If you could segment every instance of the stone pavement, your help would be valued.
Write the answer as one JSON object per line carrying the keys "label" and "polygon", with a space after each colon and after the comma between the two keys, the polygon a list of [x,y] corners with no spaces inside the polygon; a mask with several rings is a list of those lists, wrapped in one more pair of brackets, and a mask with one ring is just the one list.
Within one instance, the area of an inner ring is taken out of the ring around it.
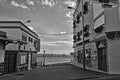
{"label": "stone pavement", "polygon": [[60,66],[54,66],[38,67],[28,71],[25,71],[17,73],[5,75],[0,77],[0,80],[120,80],[120,76],[116,75],[110,75],[97,72],[91,71],[88,70],[84,71],[80,68],[74,66],[68,65],[64,65]]}

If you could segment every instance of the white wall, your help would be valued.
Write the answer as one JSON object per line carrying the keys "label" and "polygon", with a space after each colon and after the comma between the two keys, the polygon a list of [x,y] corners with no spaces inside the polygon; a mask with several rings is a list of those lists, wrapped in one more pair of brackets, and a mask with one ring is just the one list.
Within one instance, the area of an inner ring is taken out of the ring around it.
{"label": "white wall", "polygon": [[20,23],[0,23],[0,26],[5,27],[10,27],[8,26],[12,27],[11,26],[13,27],[20,26]]}
{"label": "white wall", "polygon": [[94,17],[93,15],[94,19],[100,14],[100,13],[104,11],[104,8],[100,5],[102,4],[99,4],[93,3],[93,11]]}
{"label": "white wall", "polygon": [[120,31],[120,19],[119,21],[120,17],[119,19],[118,7],[113,7],[115,8],[110,8],[106,9],[104,13],[105,13],[105,21],[106,31],[109,31],[107,32],[112,31]]}
{"label": "white wall", "polygon": [[[22,33],[23,33],[27,35],[27,44],[25,44],[21,45],[21,49],[19,50],[24,50],[24,46],[25,46],[25,50],[30,51],[31,48],[31,51],[35,51],[34,43],[34,39],[35,40],[37,39],[35,38],[29,34],[22,30],[20,32],[21,34],[20,39],[22,35]],[[29,38],[30,36],[33,40],[33,42],[29,42]]]}
{"label": "white wall", "polygon": [[[0,23],[0,27],[1,25],[0,30],[6,32],[7,34],[7,38],[9,39],[16,40],[20,40],[21,42],[22,37],[22,33],[25,33],[27,36],[27,44],[25,44],[21,45],[20,50],[24,50],[24,46],[25,46],[25,50],[30,51],[31,48],[31,51],[35,51],[35,47],[33,46],[34,44],[34,40],[38,40],[37,39],[35,39],[39,37],[32,32],[30,31],[32,30],[30,30],[20,23]],[[15,44],[11,43],[6,46],[6,50],[18,50],[19,44]],[[33,38],[33,42],[32,43],[28,41],[28,39],[29,37]],[[4,28],[1,28],[2,27]],[[22,28],[24,29],[21,29]]]}
{"label": "white wall", "polygon": [[[20,31],[19,30],[21,29],[17,28],[0,28],[0,30],[6,32],[7,34],[7,38],[10,39],[15,40],[19,40],[19,35],[20,37],[19,33]],[[18,44],[15,44],[11,43],[6,46],[6,50],[18,50]],[[4,23],[4,25],[5,25],[5,24]]]}
{"label": "white wall", "polygon": [[119,73],[120,75],[120,40],[111,40],[113,41],[109,40],[108,43],[109,43],[108,46],[108,56],[109,60],[108,58],[109,62],[109,69],[110,73]]}
{"label": "white wall", "polygon": [[4,49],[4,45],[3,41],[0,41],[0,63],[3,62],[4,62],[4,57],[5,53],[3,52],[6,52],[2,49]]}

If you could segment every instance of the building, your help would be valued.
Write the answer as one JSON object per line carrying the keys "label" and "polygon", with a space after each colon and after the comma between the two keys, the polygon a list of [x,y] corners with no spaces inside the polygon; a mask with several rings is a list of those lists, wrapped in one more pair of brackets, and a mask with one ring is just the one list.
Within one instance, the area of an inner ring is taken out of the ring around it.
{"label": "building", "polygon": [[8,39],[6,33],[7,32],[0,31],[0,75],[2,75],[4,71],[4,63],[5,51],[5,47],[7,44],[12,42],[12,40]]}
{"label": "building", "polygon": [[[120,74],[120,54],[120,48],[119,50],[120,44],[120,7],[118,6],[120,1],[118,0],[83,0],[83,5],[84,11],[83,9],[84,21],[84,39],[85,47],[85,63],[86,69],[88,69],[101,72],[112,74]],[[83,67],[83,38],[83,34],[82,26],[83,28],[82,21],[81,13],[82,9],[82,5],[81,0],[77,0],[76,3],[76,9],[73,15],[73,29],[74,37],[73,35],[74,43],[73,41],[74,54],[75,52],[74,57],[75,55],[73,62],[72,60],[72,64],[81,67]]]}
{"label": "building", "polygon": [[14,40],[13,43],[11,43],[6,46],[4,64],[4,74],[8,73],[12,73],[18,71],[27,70],[31,68],[33,68],[37,65],[37,61],[36,56],[37,58],[37,52],[41,51],[40,50],[40,39],[39,39],[37,34],[34,32],[21,22],[19,21],[0,21],[0,30],[6,32],[8,37]]}

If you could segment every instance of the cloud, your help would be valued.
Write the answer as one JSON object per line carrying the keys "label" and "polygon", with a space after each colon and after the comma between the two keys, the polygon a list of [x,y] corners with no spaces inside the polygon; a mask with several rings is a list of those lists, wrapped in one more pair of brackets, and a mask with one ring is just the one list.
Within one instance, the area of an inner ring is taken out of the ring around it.
{"label": "cloud", "polygon": [[34,6],[35,4],[33,1],[29,0],[27,0],[27,4],[30,5]]}
{"label": "cloud", "polygon": [[[65,14],[65,17],[68,17],[68,20],[62,22],[63,24],[67,24],[68,26],[72,26],[73,20],[73,16],[74,10],[71,10]],[[73,7],[75,7],[76,6],[76,2],[73,0],[64,0],[63,3],[68,6]]]}
{"label": "cloud", "polygon": [[66,17],[70,18],[71,20],[73,17],[73,11],[68,11],[70,12],[66,13]]}
{"label": "cloud", "polygon": [[54,46],[56,45],[52,42],[42,42],[41,45],[46,45],[50,46]]}
{"label": "cloud", "polygon": [[61,34],[65,34],[67,32],[63,31],[61,32],[59,33]]}
{"label": "cloud", "polygon": [[33,30],[35,29],[31,26],[27,26],[32,30]]}
{"label": "cloud", "polygon": [[29,6],[28,8],[25,4],[21,3],[23,4],[19,4],[19,3],[15,1],[11,1],[11,5],[17,7],[18,7],[29,10]]}
{"label": "cloud", "polygon": [[52,41],[50,42],[43,42],[40,44],[46,45],[57,46],[57,44],[72,44],[74,42],[70,41]]}
{"label": "cloud", "polygon": [[58,3],[54,0],[42,0],[42,5],[45,6],[50,6],[51,7],[56,6],[54,5]]}
{"label": "cloud", "polygon": [[67,0],[63,1],[63,3],[69,6],[74,7],[76,6],[76,2],[71,0],[69,0],[65,1]]}

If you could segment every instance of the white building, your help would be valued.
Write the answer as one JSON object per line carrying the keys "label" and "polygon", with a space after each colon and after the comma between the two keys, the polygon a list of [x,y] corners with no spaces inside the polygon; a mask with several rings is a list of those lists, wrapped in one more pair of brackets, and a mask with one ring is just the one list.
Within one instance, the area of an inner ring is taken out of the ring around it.
{"label": "white building", "polygon": [[37,58],[36,60],[37,54],[38,51],[39,53],[40,49],[40,39],[39,39],[37,34],[34,32],[21,22],[19,21],[0,21],[0,30],[6,32],[8,37],[15,40],[14,41],[14,42],[10,44],[9,44],[6,46],[5,55],[4,69],[4,73],[12,73],[12,72],[25,70],[35,67],[37,63]]}
{"label": "white building", "polygon": [[[120,74],[120,54],[120,48],[119,50],[120,44],[120,7],[118,6],[120,1],[118,0],[83,0],[84,2],[84,6],[83,4],[84,10],[84,28],[85,46],[86,64],[86,68],[91,70],[98,71],[106,73],[115,74],[117,73]],[[81,67],[83,67],[83,48],[82,41],[83,43],[82,36],[82,22],[81,11],[82,5],[81,0],[77,0],[77,4],[76,9],[78,10],[74,12],[73,19],[74,22],[73,22],[74,42],[74,47],[73,45],[76,58],[71,62],[75,65]]]}
{"label": "white building", "polygon": [[7,32],[0,31],[0,74],[1,76],[4,72],[4,63],[5,51],[5,47],[7,44],[12,42],[12,40],[8,39],[6,33]]}

